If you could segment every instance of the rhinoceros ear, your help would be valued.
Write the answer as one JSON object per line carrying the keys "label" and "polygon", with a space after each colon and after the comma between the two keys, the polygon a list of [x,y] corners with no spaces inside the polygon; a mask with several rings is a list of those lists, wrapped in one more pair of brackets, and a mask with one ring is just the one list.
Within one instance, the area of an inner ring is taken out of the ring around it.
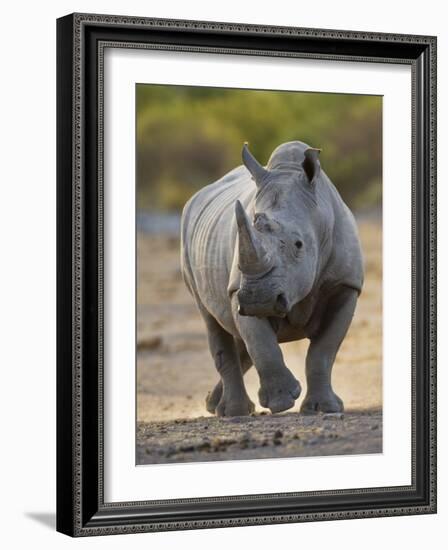
{"label": "rhinoceros ear", "polygon": [[258,187],[262,187],[267,180],[267,176],[269,175],[269,171],[262,166],[249,151],[248,144],[246,141],[243,146],[242,155],[242,159],[245,166],[251,174]]}
{"label": "rhinoceros ear", "polygon": [[320,173],[320,167],[319,154],[321,151],[321,149],[311,148],[307,148],[304,153],[305,157],[302,164],[303,168],[308,179],[310,184],[314,184]]}

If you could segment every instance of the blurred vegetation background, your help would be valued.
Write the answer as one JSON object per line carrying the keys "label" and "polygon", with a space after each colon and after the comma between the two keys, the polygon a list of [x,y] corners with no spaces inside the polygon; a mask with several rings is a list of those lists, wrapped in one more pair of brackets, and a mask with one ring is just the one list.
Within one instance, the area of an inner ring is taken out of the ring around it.
{"label": "blurred vegetation background", "polygon": [[252,152],[262,164],[266,164],[272,151],[284,141],[298,140],[322,149],[321,158],[322,167],[338,189],[346,203],[355,211],[378,210],[381,204],[382,182],[382,98],[378,96],[250,90],[138,84],[136,91],[137,131],[137,204],[140,211],[179,212],[188,198],[201,187],[214,181],[241,163],[241,150],[244,141],[248,141]]}

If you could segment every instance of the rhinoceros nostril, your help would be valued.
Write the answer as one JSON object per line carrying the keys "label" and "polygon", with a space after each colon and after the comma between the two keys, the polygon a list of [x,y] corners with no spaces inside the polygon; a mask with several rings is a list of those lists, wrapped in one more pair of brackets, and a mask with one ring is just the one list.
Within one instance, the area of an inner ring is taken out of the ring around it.
{"label": "rhinoceros nostril", "polygon": [[238,308],[238,313],[243,316],[245,315],[245,311],[243,307],[244,306],[239,305]]}
{"label": "rhinoceros nostril", "polygon": [[276,300],[276,309],[281,312],[285,312],[287,309],[287,302],[286,297],[284,293],[279,293]]}

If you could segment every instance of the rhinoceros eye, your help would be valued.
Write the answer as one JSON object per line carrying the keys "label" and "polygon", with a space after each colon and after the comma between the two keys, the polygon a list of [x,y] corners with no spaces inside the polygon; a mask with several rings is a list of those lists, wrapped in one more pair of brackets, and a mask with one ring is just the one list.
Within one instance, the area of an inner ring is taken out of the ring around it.
{"label": "rhinoceros eye", "polygon": [[303,246],[303,242],[301,240],[297,240],[295,243],[295,247],[300,250]]}

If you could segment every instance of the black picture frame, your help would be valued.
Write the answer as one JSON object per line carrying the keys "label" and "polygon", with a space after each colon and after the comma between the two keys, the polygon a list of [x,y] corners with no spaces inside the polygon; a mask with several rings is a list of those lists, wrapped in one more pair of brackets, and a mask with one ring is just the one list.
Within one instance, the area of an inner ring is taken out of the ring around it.
{"label": "black picture frame", "polygon": [[[84,14],[72,14],[57,20],[57,526],[57,530],[70,536],[84,536],[180,529],[188,529],[432,513],[436,513],[436,37],[283,27]],[[149,491],[147,502],[104,503],[103,480],[103,362],[103,286],[102,59],[104,48],[112,43],[117,47],[139,48],[143,45],[163,49],[292,57],[386,63],[405,63],[412,67],[412,202],[412,332],[412,457],[413,471],[411,486],[328,491],[185,499],[153,502]]]}

